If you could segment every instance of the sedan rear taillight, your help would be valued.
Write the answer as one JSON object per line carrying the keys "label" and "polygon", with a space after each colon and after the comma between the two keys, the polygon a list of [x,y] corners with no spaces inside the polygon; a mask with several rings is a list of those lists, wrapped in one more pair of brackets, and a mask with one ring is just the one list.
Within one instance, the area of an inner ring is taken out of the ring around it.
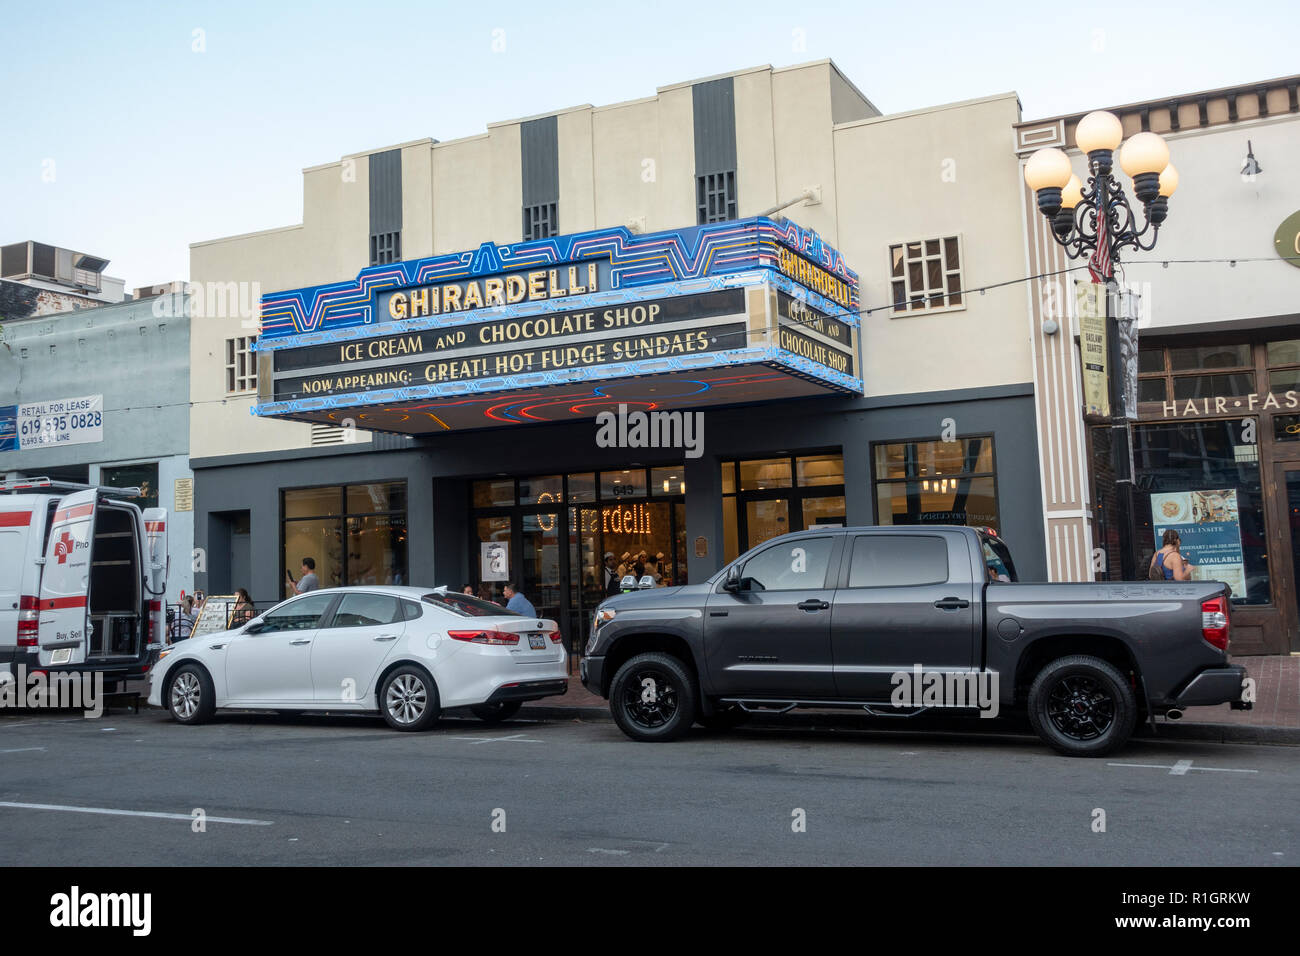
{"label": "sedan rear taillight", "polygon": [[1202,616],[1202,634],[1205,641],[1226,652],[1228,650],[1230,625],[1228,608],[1229,604],[1226,597],[1220,596],[1208,601],[1203,602],[1201,606]]}
{"label": "sedan rear taillight", "polygon": [[460,641],[490,645],[514,645],[519,643],[519,637],[518,633],[504,632],[497,630],[449,630],[447,636]]}
{"label": "sedan rear taillight", "polygon": [[23,594],[20,598],[19,613],[17,628],[17,647],[37,647],[39,634],[39,622],[38,597]]}
{"label": "sedan rear taillight", "polygon": [[559,629],[548,632],[548,636],[552,644],[559,644],[561,641],[561,636],[558,630]]}

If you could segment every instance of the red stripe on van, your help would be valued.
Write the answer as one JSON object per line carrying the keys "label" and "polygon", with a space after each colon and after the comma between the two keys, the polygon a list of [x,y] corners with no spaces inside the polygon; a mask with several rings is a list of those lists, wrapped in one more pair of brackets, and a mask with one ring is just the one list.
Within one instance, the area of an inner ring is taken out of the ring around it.
{"label": "red stripe on van", "polygon": [[149,521],[145,523],[146,532],[157,532],[162,533],[165,529],[165,523],[161,521]]}
{"label": "red stripe on van", "polygon": [[12,527],[29,526],[33,512],[0,512],[0,527]]}
{"label": "red stripe on van", "polygon": [[56,523],[72,519],[88,516],[92,514],[94,510],[94,505],[90,504],[86,504],[67,509],[61,509],[55,512],[54,520]]}
{"label": "red stripe on van", "polygon": [[87,596],[84,595],[59,598],[45,599],[41,602],[45,609],[49,610],[56,609],[65,609],[83,607],[87,606]]}

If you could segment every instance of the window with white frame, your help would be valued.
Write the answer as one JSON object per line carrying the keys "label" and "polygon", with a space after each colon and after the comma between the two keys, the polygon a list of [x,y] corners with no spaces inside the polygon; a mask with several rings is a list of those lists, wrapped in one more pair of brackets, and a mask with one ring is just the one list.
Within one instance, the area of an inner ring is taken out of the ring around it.
{"label": "window with white frame", "polygon": [[252,348],[257,336],[249,336],[226,339],[226,391],[233,394],[253,391],[257,389],[256,358]]}
{"label": "window with white frame", "polygon": [[899,313],[964,307],[962,287],[960,236],[951,236],[906,242],[890,245],[891,279],[894,312]]}

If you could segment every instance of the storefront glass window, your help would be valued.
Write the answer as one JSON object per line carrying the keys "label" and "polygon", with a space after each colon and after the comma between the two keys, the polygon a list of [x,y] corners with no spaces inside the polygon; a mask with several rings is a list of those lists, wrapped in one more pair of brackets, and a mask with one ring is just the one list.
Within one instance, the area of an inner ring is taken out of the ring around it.
{"label": "storefront glass window", "polygon": [[1164,357],[1164,349],[1160,347],[1139,347],[1139,373],[1161,373],[1165,372]]}
{"label": "storefront glass window", "polygon": [[686,487],[684,469],[683,464],[678,466],[651,468],[650,491],[652,495],[670,495],[684,494]]}
{"label": "storefront glass window", "polygon": [[311,557],[321,587],[361,584],[399,585],[409,583],[406,514],[406,489],[404,481],[283,490],[282,495],[283,567],[298,581],[304,557]]}
{"label": "storefront glass window", "polygon": [[645,469],[628,469],[600,473],[601,498],[643,497],[647,494]]}
{"label": "storefront glass window", "polygon": [[740,482],[740,491],[751,491],[790,487],[792,483],[791,459],[787,458],[745,461],[739,462]]}
{"label": "storefront glass window", "polygon": [[513,479],[491,479],[473,482],[472,494],[474,506],[479,507],[512,506],[515,502],[515,485]]}
{"label": "storefront glass window", "polygon": [[1179,531],[1185,556],[1194,565],[1194,580],[1224,580],[1232,586],[1232,602],[1259,606],[1270,602],[1269,571],[1258,450],[1253,440],[1259,423],[1254,419],[1139,425],[1134,428],[1135,501],[1142,561],[1148,561],[1165,529],[1172,528]]}
{"label": "storefront glass window", "polygon": [[581,474],[572,474],[567,477],[568,496],[566,501],[573,503],[591,502],[595,500],[596,494],[595,474],[590,472]]}
{"label": "storefront glass window", "polygon": [[844,480],[842,455],[820,455],[796,458],[797,482],[799,486],[842,485]]}
{"label": "storefront glass window", "polygon": [[357,514],[406,511],[405,486],[404,482],[392,482],[347,486],[346,513]]}
{"label": "storefront glass window", "polygon": [[1180,400],[1224,396],[1250,395],[1255,389],[1255,377],[1253,373],[1243,372],[1239,373],[1208,375],[1184,376],[1174,377],[1174,398]]}
{"label": "storefront glass window", "polygon": [[551,505],[563,502],[562,478],[558,475],[521,478],[519,482],[519,501],[521,505]]}
{"label": "storefront glass window", "polygon": [[844,526],[846,510],[845,499],[843,495],[830,497],[805,498],[803,502],[803,524],[805,529],[819,525]]}
{"label": "storefront glass window", "polygon": [[975,437],[946,442],[936,441],[889,443],[874,446],[876,483],[877,519],[880,524],[952,524],[1000,528],[995,476],[993,438]]}
{"label": "storefront glass window", "polygon": [[790,532],[788,499],[779,498],[775,499],[752,501],[747,502],[746,514],[749,546],[753,547],[772,538]]}
{"label": "storefront glass window", "polygon": [[1300,389],[1300,368],[1273,371],[1269,373],[1270,391],[1277,393],[1291,390]]}
{"label": "storefront glass window", "polygon": [[1267,348],[1267,361],[1270,366],[1295,365],[1300,365],[1300,339],[1269,342]]}
{"label": "storefront glass window", "polygon": [[139,495],[129,499],[141,509],[158,507],[158,462],[149,463],[101,468],[100,483],[106,486],[118,488],[137,487],[141,490]]}
{"label": "storefront glass window", "polygon": [[1251,363],[1251,346],[1244,344],[1175,348],[1169,348],[1170,364],[1173,371],[1182,371],[1249,367]]}
{"label": "storefront glass window", "polygon": [[342,513],[342,501],[339,486],[285,490],[283,494],[284,518],[292,518],[334,516]]}

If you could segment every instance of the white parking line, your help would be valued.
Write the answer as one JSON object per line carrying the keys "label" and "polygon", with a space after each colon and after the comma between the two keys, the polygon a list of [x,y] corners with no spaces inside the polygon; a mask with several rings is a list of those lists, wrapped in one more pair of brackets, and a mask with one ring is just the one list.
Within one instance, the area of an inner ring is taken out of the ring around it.
{"label": "white parking line", "polygon": [[541,739],[529,738],[523,733],[499,737],[472,736],[457,736],[449,739],[467,740],[477,744],[501,742],[538,743],[543,742]]}
{"label": "white parking line", "polygon": [[[32,809],[106,815],[130,816],[191,822],[196,818],[190,813],[173,813],[76,806],[0,801],[0,808]],[[270,826],[274,821],[208,816],[203,817],[207,823],[222,823],[242,825]]]}
{"label": "white parking line", "polygon": [[0,750],[0,754],[40,751],[45,751],[46,747],[28,747],[26,748],[19,748]]}
{"label": "white parking line", "polygon": [[1218,768],[1193,766],[1193,760],[1180,760],[1172,765],[1161,765],[1133,763],[1108,762],[1106,766],[1121,767],[1131,767],[1167,770],[1170,775],[1186,775],[1190,770],[1212,772],[1258,773],[1258,769]]}

